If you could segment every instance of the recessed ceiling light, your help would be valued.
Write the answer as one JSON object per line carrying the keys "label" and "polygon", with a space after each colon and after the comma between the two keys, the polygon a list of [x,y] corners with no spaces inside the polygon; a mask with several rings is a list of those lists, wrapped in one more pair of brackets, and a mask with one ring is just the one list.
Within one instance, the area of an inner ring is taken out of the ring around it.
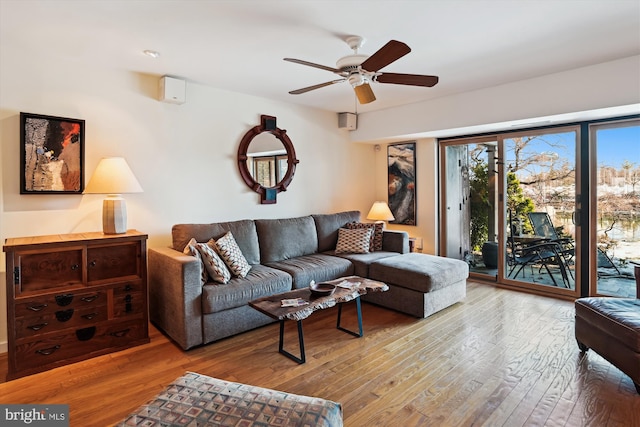
{"label": "recessed ceiling light", "polygon": [[154,58],[158,58],[160,55],[160,53],[156,51],[152,50],[144,50],[143,53],[148,56]]}

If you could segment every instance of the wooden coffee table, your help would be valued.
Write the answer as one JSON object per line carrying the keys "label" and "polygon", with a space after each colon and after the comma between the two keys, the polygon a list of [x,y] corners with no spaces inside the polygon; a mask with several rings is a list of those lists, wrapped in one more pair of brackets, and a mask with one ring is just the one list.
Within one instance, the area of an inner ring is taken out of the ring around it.
{"label": "wooden coffee table", "polygon": [[[357,337],[363,337],[363,332],[360,296],[370,292],[383,292],[389,289],[385,283],[356,276],[349,276],[326,282],[337,285],[345,285],[350,287],[338,286],[332,295],[319,297],[312,296],[309,288],[302,288],[250,301],[248,305],[272,318],[280,321],[279,352],[284,355],[301,364],[306,362],[304,347],[302,320],[308,317],[315,311],[333,307],[338,305],[337,328]],[[284,324],[286,320],[295,320],[297,324],[300,353],[300,358],[284,350]],[[355,332],[341,326],[342,303],[352,301],[356,301],[357,314],[359,331]],[[305,301],[309,304],[295,307],[281,307],[281,301],[285,299],[296,299],[297,297]]]}

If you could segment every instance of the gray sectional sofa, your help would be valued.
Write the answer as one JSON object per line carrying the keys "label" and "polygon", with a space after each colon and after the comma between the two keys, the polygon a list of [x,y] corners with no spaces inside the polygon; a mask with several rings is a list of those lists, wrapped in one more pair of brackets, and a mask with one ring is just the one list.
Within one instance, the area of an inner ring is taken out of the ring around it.
{"label": "gray sectional sofa", "polygon": [[[348,223],[360,221],[360,211],[349,211],[332,214],[311,215],[297,218],[246,220],[206,224],[179,224],[172,227],[172,247],[148,249],[148,262],[150,319],[185,350],[199,345],[208,343],[273,322],[270,318],[248,306],[248,302],[254,299],[308,286],[311,280],[319,282],[355,274],[364,277],[371,277],[371,269],[380,261],[410,255],[430,256],[419,254],[409,254],[408,236],[407,232],[384,230],[383,235],[383,251],[358,254],[335,254],[339,229]],[[193,256],[184,254],[183,250],[192,237],[199,242],[207,242],[210,238],[218,239],[229,231],[232,233],[251,269],[245,278],[234,277],[225,285],[201,282],[201,262]],[[457,287],[455,297],[447,299],[445,307],[460,300],[460,289],[465,287],[468,270],[465,262],[449,260],[463,265],[466,270],[463,275],[462,266],[455,265],[462,272],[455,277]],[[392,303],[383,298],[373,302],[402,311],[403,302]],[[430,279],[423,286],[429,293],[433,287]],[[412,293],[421,294],[420,286],[414,283]],[[410,314],[422,317],[427,316],[419,310]],[[403,285],[386,282],[392,287]]]}

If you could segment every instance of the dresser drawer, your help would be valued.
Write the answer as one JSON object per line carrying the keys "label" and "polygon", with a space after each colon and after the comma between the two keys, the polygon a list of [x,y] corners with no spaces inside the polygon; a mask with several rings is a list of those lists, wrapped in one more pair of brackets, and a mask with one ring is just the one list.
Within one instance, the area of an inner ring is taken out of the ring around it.
{"label": "dresser drawer", "polygon": [[94,325],[98,322],[104,321],[108,319],[107,304],[102,305],[83,307],[77,309],[64,307],[54,312],[47,312],[46,314],[17,318],[15,324],[16,339],[20,339],[32,337],[38,334],[44,334],[68,328],[81,328]]}
{"label": "dresser drawer", "polygon": [[47,365],[51,367],[64,364],[70,361],[84,359],[93,353],[104,354],[119,348],[124,348],[137,341],[146,339],[146,326],[139,322],[131,321],[132,322],[105,323],[95,326],[70,330],[60,334],[54,334],[17,345],[15,349],[17,371],[39,370],[43,366]]}
{"label": "dresser drawer", "polygon": [[115,318],[134,315],[144,313],[146,310],[146,295],[142,292],[131,292],[129,293],[124,293],[114,296],[114,302],[113,313]]}
{"label": "dresser drawer", "polygon": [[118,298],[120,296],[133,293],[134,292],[143,292],[146,288],[141,280],[124,282],[113,287],[114,297]]}
{"label": "dresser drawer", "polygon": [[71,308],[78,309],[85,307],[95,307],[107,304],[107,294],[105,290],[79,293],[75,292],[64,293],[53,295],[47,295],[25,299],[20,299],[16,300],[15,309],[15,314],[16,318],[29,317],[35,314],[43,315],[46,314],[53,314],[59,310]]}

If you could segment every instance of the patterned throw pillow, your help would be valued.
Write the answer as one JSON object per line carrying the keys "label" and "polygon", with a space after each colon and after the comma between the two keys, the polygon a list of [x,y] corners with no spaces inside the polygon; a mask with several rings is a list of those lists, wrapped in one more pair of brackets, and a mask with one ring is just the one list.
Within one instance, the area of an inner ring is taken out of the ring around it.
{"label": "patterned throw pillow", "polygon": [[373,230],[372,228],[349,229],[343,228],[338,229],[338,239],[335,253],[369,253],[371,237]]}
{"label": "patterned throw pillow", "polygon": [[382,247],[383,231],[384,223],[380,222],[376,223],[366,223],[353,222],[345,224],[345,228],[349,229],[370,228],[374,230],[372,236],[370,246],[370,252],[377,251],[381,251]]}
{"label": "patterned throw pillow", "polygon": [[250,271],[251,267],[242,253],[231,232],[227,232],[224,236],[217,240],[214,244],[217,252],[224,261],[233,275],[244,278],[248,273]]}
{"label": "patterned throw pillow", "polygon": [[197,241],[193,237],[185,247],[183,251],[184,254],[194,256],[198,260],[200,264],[201,276],[201,284],[203,285],[207,283],[209,278],[207,271],[203,262],[202,257],[200,253],[197,248]]}
{"label": "patterned throw pillow", "polygon": [[208,243],[197,243],[196,246],[202,257],[206,270],[213,281],[218,283],[225,284],[230,280],[231,274],[227,268],[224,261],[217,254],[213,246],[213,238]]}

